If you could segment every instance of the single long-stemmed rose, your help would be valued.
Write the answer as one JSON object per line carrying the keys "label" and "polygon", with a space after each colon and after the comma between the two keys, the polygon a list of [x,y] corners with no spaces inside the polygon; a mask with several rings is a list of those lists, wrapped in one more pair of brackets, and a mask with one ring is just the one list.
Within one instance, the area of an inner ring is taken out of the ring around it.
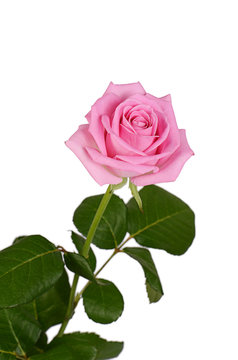
{"label": "single long-stemmed rose", "polygon": [[[105,194],[86,198],[75,211],[73,221],[79,233],[73,232],[71,236],[78,253],[70,252],[61,246],[56,246],[40,235],[21,236],[14,240],[13,245],[0,252],[0,358],[8,360],[18,359],[39,360],[69,360],[81,358],[85,360],[110,359],[117,357],[123,349],[123,342],[109,342],[92,333],[76,333],[65,334],[66,328],[75,311],[78,302],[82,297],[85,311],[90,319],[98,323],[107,324],[117,320],[121,316],[124,306],[123,298],[117,287],[110,281],[97,277],[116,254],[122,253],[138,262],[143,269],[146,281],[146,290],[150,303],[159,301],[163,294],[161,282],[150,252],[148,248],[162,249],[173,255],[183,255],[191,245],[195,234],[194,213],[182,200],[153,184],[176,180],[184,164],[193,153],[186,140],[185,131],[178,129],[172,107],[170,95],[159,99],[146,93],[140,83],[118,85],[110,84],[105,93],[92,107],[86,118],[90,124],[80,126],[76,133],[65,143],[77,155],[89,172],[100,185],[109,184]],[[103,249],[114,249],[107,261],[96,271],[96,259],[91,244]],[[114,192],[127,184],[128,180],[133,198],[126,204]],[[46,331],[56,324],[61,324],[58,335],[48,344]],[[77,285],[80,276],[88,280],[83,289],[77,293]],[[67,270],[75,273],[71,287],[68,280]],[[136,239],[138,247],[127,247],[130,239]],[[137,185],[145,186],[138,193]]]}
{"label": "single long-stemmed rose", "polygon": [[[89,124],[80,126],[76,133],[70,137],[66,144],[82,162],[89,172],[100,185],[107,184],[118,184],[129,176],[131,192],[142,210],[142,204],[135,185],[147,185],[162,182],[174,181],[179,174],[184,164],[193,154],[187,142],[185,131],[178,129],[173,110],[170,94],[161,98],[157,98],[147,93],[139,82],[130,84],[116,85],[111,82],[103,96],[95,102],[90,111],[86,116]],[[97,226],[113,193],[113,186],[109,186],[100,204],[87,236],[86,242],[81,254],[86,258]],[[68,320],[66,319],[59,332],[60,337],[62,335]],[[69,314],[73,311],[74,303],[69,306]],[[75,275],[74,284],[78,281],[79,276]],[[118,252],[116,250],[110,259]]]}

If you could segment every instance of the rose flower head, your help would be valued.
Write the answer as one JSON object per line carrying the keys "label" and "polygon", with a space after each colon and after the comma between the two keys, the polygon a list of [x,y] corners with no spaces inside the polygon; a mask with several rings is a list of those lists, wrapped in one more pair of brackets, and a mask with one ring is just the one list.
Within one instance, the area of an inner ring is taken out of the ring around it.
{"label": "rose flower head", "polygon": [[80,125],[78,129],[69,139],[66,144],[80,160],[97,183],[101,185],[108,184],[119,184],[123,178],[129,177],[132,183],[139,186],[175,181],[185,163],[194,153],[189,146],[186,137],[185,130],[178,129],[171,101],[170,95],[158,98],[147,93],[140,83],[122,84],[118,85],[111,82],[103,96],[95,102],[86,117],[88,124]]}

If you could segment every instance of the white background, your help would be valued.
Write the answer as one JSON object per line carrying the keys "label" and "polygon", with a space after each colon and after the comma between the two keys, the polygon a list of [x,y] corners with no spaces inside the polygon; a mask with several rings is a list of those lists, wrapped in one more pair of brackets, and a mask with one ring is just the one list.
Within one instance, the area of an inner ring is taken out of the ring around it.
{"label": "white background", "polygon": [[[196,212],[197,235],[194,244],[183,257],[175,257],[160,251],[152,251],[163,284],[165,295],[159,303],[149,306],[144,286],[144,276],[138,264],[125,256],[119,254],[101,275],[115,282],[124,295],[125,309],[123,316],[115,323],[106,326],[94,323],[85,316],[81,305],[67,330],[95,331],[107,338],[126,341],[120,360],[145,359],[177,360],[237,359],[237,304],[238,300],[237,281],[237,153],[238,91],[237,20],[236,1],[137,0],[37,1],[0,1],[0,147],[1,165],[0,190],[1,248],[7,247],[17,235],[40,233],[56,243],[73,250],[68,230],[73,228],[71,219],[74,210],[84,197],[104,192],[105,188],[97,185],[71,151],[65,147],[64,141],[85,121],[84,117],[93,102],[102,95],[109,82],[124,83],[139,81],[149,93],[159,97],[171,92],[178,126],[187,129],[188,140],[196,155],[185,166],[177,182],[161,185],[186,201]],[[130,195],[126,188],[119,193],[126,201]],[[110,254],[99,251],[99,264]]]}

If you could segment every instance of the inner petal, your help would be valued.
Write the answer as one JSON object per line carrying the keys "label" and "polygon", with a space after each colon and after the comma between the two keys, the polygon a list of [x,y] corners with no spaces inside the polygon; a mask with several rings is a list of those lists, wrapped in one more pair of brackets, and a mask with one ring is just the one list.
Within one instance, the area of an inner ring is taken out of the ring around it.
{"label": "inner petal", "polygon": [[134,111],[141,111],[139,112],[143,111],[145,113],[151,114],[150,113],[152,112],[152,108],[146,104],[138,104],[134,106],[128,111],[129,116],[131,112]]}
{"label": "inner petal", "polygon": [[[152,145],[156,138],[155,136],[151,136],[151,127],[145,129],[137,128],[137,132],[135,133],[129,130],[128,127],[124,127],[121,123],[120,130],[120,138],[124,140],[127,144],[136,149],[143,152],[147,148]],[[123,155],[126,153],[122,154],[120,150],[117,154],[121,154]]]}
{"label": "inner petal", "polygon": [[125,118],[129,117],[129,113],[130,111],[133,107],[129,105],[128,105],[124,107],[123,112],[123,116],[127,117]]}
{"label": "inner petal", "polygon": [[146,120],[141,116],[136,116],[136,117],[132,119],[131,123],[134,128],[136,127],[140,128],[144,128],[145,129],[149,127],[150,125],[148,121]]}
{"label": "inner petal", "polygon": [[131,123],[127,120],[127,119],[123,114],[122,120],[120,126],[122,126],[128,129],[130,132],[135,133],[136,133],[136,131],[133,127]]}
{"label": "inner petal", "polygon": [[110,121],[111,127],[113,131],[116,135],[119,135],[119,130],[123,115],[125,110],[129,113],[130,109],[139,103],[134,100],[129,98],[121,103],[122,104],[119,104],[115,110],[114,114],[110,117]]}

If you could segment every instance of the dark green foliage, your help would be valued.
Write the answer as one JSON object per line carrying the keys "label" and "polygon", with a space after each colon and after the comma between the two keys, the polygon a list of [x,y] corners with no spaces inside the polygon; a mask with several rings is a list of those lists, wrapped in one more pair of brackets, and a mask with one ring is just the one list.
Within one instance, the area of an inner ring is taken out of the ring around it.
{"label": "dark green foliage", "polygon": [[139,193],[143,204],[143,213],[140,211],[136,202],[132,197],[128,204],[128,230],[132,237],[142,246],[165,250],[170,253],[176,255],[181,255],[186,252],[190,245],[191,245],[195,235],[194,214],[190,207],[181,200],[175,196],[159,187],[153,185],[144,187]]}
{"label": "dark green foliage", "polygon": [[[93,239],[93,243],[100,248],[105,249],[112,249],[116,247],[121,243],[126,233],[127,229],[127,209],[122,199],[115,195],[112,196],[99,224],[96,231]],[[100,203],[102,199],[103,195],[97,195],[85,199],[76,210],[73,217],[73,221],[77,229],[86,237],[96,212]]]}
{"label": "dark green foliage", "polygon": [[39,235],[31,235],[33,236],[28,236],[11,246],[5,249],[0,252],[0,308],[10,307],[29,302],[46,291],[56,283],[62,274],[63,270],[63,262],[60,253],[56,247],[46,239]]}
{"label": "dark green foliage", "polygon": [[[85,239],[80,235],[72,231],[71,237],[73,242],[75,246],[78,251],[79,254],[81,254],[83,247],[85,243]],[[93,272],[95,271],[96,267],[96,258],[94,253],[92,249],[90,248],[88,256],[88,259],[87,259],[90,265]]]}
{"label": "dark green foliage", "polygon": [[85,310],[89,318],[98,323],[107,324],[117,320],[121,315],[123,311],[124,307],[124,303],[123,298],[121,294],[117,288],[112,282],[102,279],[98,279],[96,283],[91,283],[83,293],[83,301]]}
{"label": "dark green foliage", "polygon": [[39,338],[41,331],[40,324],[35,319],[33,309],[29,311],[22,307],[16,307],[9,309],[4,309],[0,310],[0,353],[4,354],[3,351],[15,353],[18,355],[22,355],[32,348]]}
{"label": "dark green foliage", "polygon": [[150,303],[159,301],[160,299],[163,295],[163,291],[161,283],[154,262],[150,253],[149,250],[142,248],[137,247],[133,247],[129,248],[128,246],[128,248],[124,248],[124,252],[139,263],[142,267],[145,275],[147,292],[149,299]]}
{"label": "dark green foliage", "polygon": [[55,285],[46,292],[39,297],[35,299],[35,309],[37,318],[41,325],[43,330],[47,331],[46,330],[55,325],[61,323],[64,319],[69,300],[70,291],[70,287],[67,274],[65,270],[64,270],[62,275],[59,280],[55,284]]}
{"label": "dark green foliage", "polygon": [[48,345],[44,354],[36,356],[31,357],[32,360],[72,360],[76,359],[89,360],[105,360],[114,358],[119,355],[123,348],[123,342],[110,342],[104,339],[100,338],[97,334],[91,333],[83,333],[77,332],[73,333],[64,335],[60,338],[56,338]]}
{"label": "dark green foliage", "polygon": [[82,255],[74,253],[68,252],[64,254],[64,257],[65,263],[68,269],[77,274],[89,280],[94,281],[95,281],[95,277],[88,261]]}

